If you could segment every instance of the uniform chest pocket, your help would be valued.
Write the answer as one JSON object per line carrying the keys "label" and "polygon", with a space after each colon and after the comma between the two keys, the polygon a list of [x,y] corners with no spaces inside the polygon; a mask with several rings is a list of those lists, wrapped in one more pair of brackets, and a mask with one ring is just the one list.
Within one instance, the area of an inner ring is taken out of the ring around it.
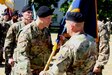
{"label": "uniform chest pocket", "polygon": [[[37,39],[35,39],[31,41],[31,51],[30,52],[34,54],[39,54],[39,53],[42,53],[45,48],[45,47],[47,47],[47,46],[45,46],[44,42],[45,43],[45,40],[37,40]],[[44,46],[45,46],[45,47]],[[43,48],[44,48],[44,49]]]}

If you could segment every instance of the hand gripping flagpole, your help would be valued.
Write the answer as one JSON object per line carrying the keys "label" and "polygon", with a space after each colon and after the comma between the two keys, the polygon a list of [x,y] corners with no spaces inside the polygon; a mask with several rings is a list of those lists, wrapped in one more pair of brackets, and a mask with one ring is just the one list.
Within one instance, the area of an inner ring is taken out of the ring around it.
{"label": "hand gripping flagpole", "polygon": [[[65,18],[67,14],[68,11],[75,12],[80,12],[80,9],[78,8],[80,4],[80,0],[73,0],[72,3],[69,8],[62,20],[61,25],[63,25],[63,30],[62,28],[61,33],[58,33],[58,36],[56,40],[52,49],[52,52],[50,56],[44,69],[45,72],[47,70],[52,59],[52,58],[56,52],[58,44],[60,40],[60,39],[59,35],[63,34],[66,29],[64,26],[65,24]],[[74,9],[73,10],[73,8],[74,8]]]}
{"label": "hand gripping flagpole", "polygon": [[60,40],[59,34],[60,35],[64,33],[64,30],[66,30],[65,26],[64,28],[65,22],[65,18],[68,11],[73,12],[80,12],[85,16],[85,20],[84,29],[86,33],[94,37],[94,38],[98,38],[97,35],[98,37],[97,31],[98,33],[97,26],[97,17],[96,16],[97,12],[96,14],[97,10],[97,4],[96,6],[97,2],[96,1],[98,0],[73,0],[73,1],[65,15],[60,25],[61,26],[59,31],[60,31],[58,34],[58,36],[54,45],[53,50],[50,56],[50,58],[49,58],[47,63],[44,69],[44,71],[47,70],[51,60],[55,53],[59,42]]}
{"label": "hand gripping flagpole", "polygon": [[44,69],[45,72],[47,70],[50,63],[52,59],[52,58],[54,55],[57,49],[58,44],[59,43],[55,42],[54,46],[53,46],[51,55],[50,56]]}

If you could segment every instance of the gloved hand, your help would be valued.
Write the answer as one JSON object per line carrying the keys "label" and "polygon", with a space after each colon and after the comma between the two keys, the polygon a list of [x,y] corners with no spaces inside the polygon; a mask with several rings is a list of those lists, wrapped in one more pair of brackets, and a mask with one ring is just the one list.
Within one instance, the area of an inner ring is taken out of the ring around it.
{"label": "gloved hand", "polygon": [[46,71],[42,71],[38,74],[41,75],[51,75]]}

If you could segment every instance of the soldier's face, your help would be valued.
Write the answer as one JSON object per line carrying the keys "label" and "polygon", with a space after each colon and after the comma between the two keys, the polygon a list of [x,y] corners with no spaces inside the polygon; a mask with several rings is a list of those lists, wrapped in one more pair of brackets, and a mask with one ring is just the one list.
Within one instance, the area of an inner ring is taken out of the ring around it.
{"label": "soldier's face", "polygon": [[12,17],[13,19],[17,20],[18,19],[18,15],[16,15]]}
{"label": "soldier's face", "polygon": [[51,15],[44,18],[45,27],[49,27],[49,26],[52,21],[50,20],[52,20],[52,16]]}
{"label": "soldier's face", "polygon": [[9,20],[9,15],[4,15],[3,18],[5,21]]}
{"label": "soldier's face", "polygon": [[23,13],[23,18],[27,20],[32,20],[32,11],[29,10]]}

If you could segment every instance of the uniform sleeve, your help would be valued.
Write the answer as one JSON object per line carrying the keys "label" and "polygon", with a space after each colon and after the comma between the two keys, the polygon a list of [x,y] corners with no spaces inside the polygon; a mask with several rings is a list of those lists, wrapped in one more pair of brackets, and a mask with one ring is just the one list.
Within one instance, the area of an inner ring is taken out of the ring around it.
{"label": "uniform sleeve", "polygon": [[103,26],[103,27],[98,30],[100,30],[99,33],[99,40],[98,47],[99,55],[97,60],[96,63],[95,67],[98,67],[103,68],[106,63],[108,62],[110,50],[109,47],[109,38],[108,31],[106,26]]}
{"label": "uniform sleeve", "polygon": [[29,41],[28,36],[26,33],[23,33],[21,32],[18,38],[17,49],[16,47],[17,52],[17,56],[18,68],[19,69],[18,72],[22,75],[29,75],[30,72],[31,74],[30,69],[30,64],[29,55],[29,51],[31,46]]}
{"label": "uniform sleeve", "polygon": [[46,34],[48,34],[48,40],[49,44],[48,42],[49,48],[51,51],[53,46],[51,36],[50,32],[48,28],[46,28]]}
{"label": "uniform sleeve", "polygon": [[[53,64],[51,68],[50,66],[50,69],[48,71],[49,74],[53,73],[51,74],[55,75],[64,74],[67,70],[69,66],[71,63],[72,57],[72,53],[70,52],[70,48],[66,46],[62,46],[60,49],[60,50],[54,58],[54,61],[51,63]],[[75,58],[75,57],[74,56],[74,58]]]}
{"label": "uniform sleeve", "polygon": [[14,32],[15,29],[14,26],[11,26],[8,31],[5,39],[4,48],[6,56],[11,57],[12,57],[13,53],[13,51],[15,47],[14,47],[16,43],[15,42],[16,34]]}

